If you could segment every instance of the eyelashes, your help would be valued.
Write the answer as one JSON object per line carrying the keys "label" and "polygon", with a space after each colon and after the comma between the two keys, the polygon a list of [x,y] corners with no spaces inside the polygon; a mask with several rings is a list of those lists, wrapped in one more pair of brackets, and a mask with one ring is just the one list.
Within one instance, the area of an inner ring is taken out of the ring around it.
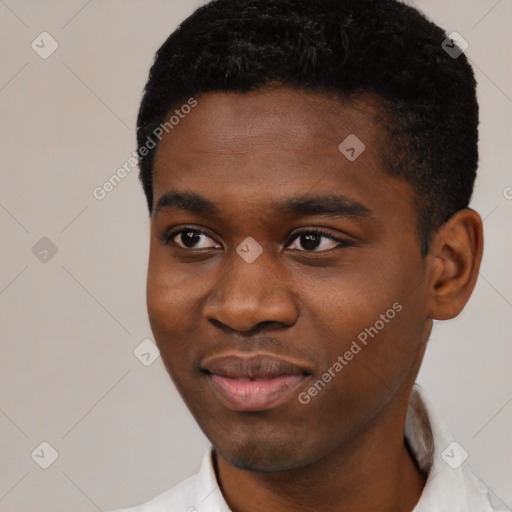
{"label": "eyelashes", "polygon": [[[334,236],[319,229],[307,229],[293,235],[286,246],[297,245],[293,250],[300,252],[317,253],[325,252],[336,249],[352,246],[354,244],[346,240]],[[183,228],[166,233],[159,238],[164,245],[172,245],[189,252],[211,249],[218,249],[223,247],[205,232],[200,229],[191,227],[183,227]],[[205,242],[209,245],[201,247],[192,247],[200,242]],[[299,246],[303,246],[302,250]],[[321,243],[324,241],[328,243]]]}

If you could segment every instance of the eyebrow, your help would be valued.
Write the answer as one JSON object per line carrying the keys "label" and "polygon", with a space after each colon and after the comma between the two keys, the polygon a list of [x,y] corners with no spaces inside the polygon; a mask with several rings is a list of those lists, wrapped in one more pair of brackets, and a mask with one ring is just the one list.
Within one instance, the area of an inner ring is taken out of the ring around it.
{"label": "eyebrow", "polygon": [[193,213],[201,214],[218,215],[219,210],[212,201],[194,193],[183,193],[170,191],[161,196],[156,205],[155,212],[155,216],[159,214],[162,210],[184,210]]}
{"label": "eyebrow", "polygon": [[[371,211],[367,207],[343,195],[304,195],[290,198],[282,203],[274,203],[270,207],[275,215],[291,215],[296,217],[309,216],[319,216],[360,218],[371,216]],[[220,209],[210,200],[196,193],[169,191],[162,195],[158,201],[155,210],[155,216],[164,210],[182,210],[201,215],[219,215]]]}
{"label": "eyebrow", "polygon": [[317,215],[330,216],[353,217],[367,217],[371,215],[371,210],[365,206],[345,196],[335,195],[303,195],[286,200],[284,203],[274,205],[275,213],[299,216],[313,216]]}

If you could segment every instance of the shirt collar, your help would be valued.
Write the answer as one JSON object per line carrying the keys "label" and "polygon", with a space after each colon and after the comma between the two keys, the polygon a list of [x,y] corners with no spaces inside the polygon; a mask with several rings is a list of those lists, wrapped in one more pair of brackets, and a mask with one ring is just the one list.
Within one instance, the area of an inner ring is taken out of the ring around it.
{"label": "shirt collar", "polygon": [[405,438],[420,468],[429,474],[420,499],[413,512],[484,512],[493,510],[489,503],[488,492],[484,485],[480,483],[466,462],[468,455],[467,451],[455,440],[446,426],[437,413],[419,385],[415,384],[411,393],[404,432]]}

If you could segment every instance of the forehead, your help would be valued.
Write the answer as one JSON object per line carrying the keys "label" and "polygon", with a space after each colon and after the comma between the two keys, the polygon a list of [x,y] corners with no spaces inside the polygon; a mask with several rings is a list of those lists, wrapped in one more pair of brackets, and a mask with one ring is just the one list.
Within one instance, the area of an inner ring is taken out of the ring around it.
{"label": "forehead", "polygon": [[301,145],[319,150],[318,139],[338,145],[341,132],[356,133],[362,138],[379,137],[380,128],[374,120],[376,98],[371,96],[356,96],[340,100],[324,95],[283,87],[272,89],[265,89],[248,93],[225,92],[207,93],[197,97],[198,104],[170,133],[175,137],[166,137],[163,146],[174,141],[180,146],[185,142],[186,147],[201,150],[203,145],[208,145],[211,150],[223,151],[227,143],[230,151],[247,151],[248,136],[252,138],[252,143],[262,145],[284,145],[293,141]]}
{"label": "forehead", "polygon": [[255,205],[283,201],[292,194],[331,194],[335,191],[343,194],[360,203],[381,199],[383,190],[391,178],[384,171],[382,153],[384,137],[382,129],[375,119],[376,105],[372,97],[355,97],[344,100],[287,88],[279,88],[246,93],[208,93],[197,97],[197,106],[181,118],[179,123],[163,136],[156,153],[153,177],[154,200],[156,205],[161,196],[171,190],[183,192],[198,192],[216,202],[235,204],[242,203]]}
{"label": "forehead", "polygon": [[[168,162],[168,156],[193,158],[197,160],[212,158],[247,156],[269,156],[279,152],[289,160],[315,158],[326,153],[337,158],[340,154],[338,147],[348,136],[354,136],[365,144],[364,162],[374,159],[379,153],[382,130],[374,119],[374,99],[368,96],[339,100],[322,95],[286,88],[278,88],[246,93],[206,93],[197,98],[197,106],[186,115],[182,114],[178,124],[166,133],[159,144],[155,161],[155,179]],[[167,117],[174,113],[174,107]]]}

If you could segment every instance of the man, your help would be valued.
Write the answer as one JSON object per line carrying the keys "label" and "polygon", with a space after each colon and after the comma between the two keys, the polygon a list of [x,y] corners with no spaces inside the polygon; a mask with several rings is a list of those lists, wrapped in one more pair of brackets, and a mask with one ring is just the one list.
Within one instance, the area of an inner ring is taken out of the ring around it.
{"label": "man", "polygon": [[478,274],[483,243],[481,218],[468,208],[477,166],[478,114],[473,73],[465,57],[440,29],[412,8],[392,0],[216,0],[199,9],[178,28],[157,52],[139,112],[137,137],[142,181],[151,216],[151,242],[147,289],[148,309],[152,330],[167,370],[190,410],[212,445],[198,475],[132,511],[191,511],[276,512],[293,510],[406,512],[502,510],[491,504],[488,492],[463,464],[447,464],[444,450],[454,459],[461,458],[458,447],[415,384],[433,321],[457,316],[471,295]]}

